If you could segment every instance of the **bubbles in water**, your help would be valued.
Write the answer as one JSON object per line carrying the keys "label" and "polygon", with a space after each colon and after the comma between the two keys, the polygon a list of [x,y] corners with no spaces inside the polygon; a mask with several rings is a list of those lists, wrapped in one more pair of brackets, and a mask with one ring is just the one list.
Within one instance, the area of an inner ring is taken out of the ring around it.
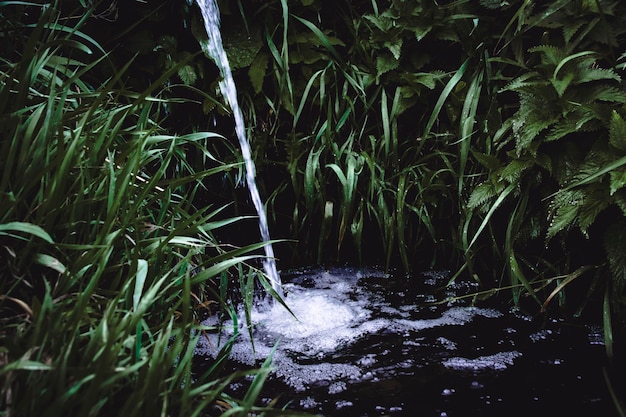
{"label": "bubbles in water", "polygon": [[516,351],[511,351],[509,352],[500,352],[492,355],[482,356],[472,359],[460,357],[454,357],[443,361],[443,365],[448,368],[451,368],[457,370],[480,370],[484,369],[503,370],[507,368],[508,366],[513,365],[514,360],[522,354]]}

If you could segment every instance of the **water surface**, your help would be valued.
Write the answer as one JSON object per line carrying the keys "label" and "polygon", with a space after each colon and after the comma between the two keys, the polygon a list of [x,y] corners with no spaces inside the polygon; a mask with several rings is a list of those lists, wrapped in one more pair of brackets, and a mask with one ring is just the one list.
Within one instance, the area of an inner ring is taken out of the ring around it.
{"label": "water surface", "polygon": [[[412,277],[394,277],[375,270],[340,268],[332,270],[316,269],[283,274],[285,299],[297,319],[278,304],[258,308],[253,313],[255,354],[242,318],[231,357],[234,367],[257,365],[268,356],[278,341],[278,348],[273,357],[273,374],[264,391],[265,402],[277,397],[290,408],[331,416],[493,416],[514,415],[553,416],[556,409],[574,415],[616,415],[603,379],[604,349],[601,328],[590,324],[572,323],[541,316],[532,317],[516,309],[470,305],[471,298],[437,304],[437,302],[478,290],[474,283],[460,283],[442,291],[449,277],[446,272],[429,272]],[[209,359],[215,354],[215,348],[233,335],[233,323],[225,322],[221,334],[213,333],[198,346],[198,354]],[[234,395],[245,393],[245,381],[231,386]],[[206,324],[216,324],[215,318],[210,318]]]}

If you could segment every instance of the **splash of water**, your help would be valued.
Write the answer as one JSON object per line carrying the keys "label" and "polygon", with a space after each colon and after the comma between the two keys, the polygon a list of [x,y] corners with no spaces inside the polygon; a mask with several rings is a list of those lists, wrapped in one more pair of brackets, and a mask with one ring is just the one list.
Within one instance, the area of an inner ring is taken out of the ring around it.
{"label": "splash of water", "polygon": [[269,228],[265,211],[255,180],[256,174],[255,166],[251,154],[251,150],[245,130],[245,125],[241,109],[238,104],[236,88],[226,53],[223,47],[220,29],[220,15],[216,0],[196,0],[202,14],[208,38],[208,42],[202,46],[206,54],[212,58],[220,71],[223,79],[219,83],[220,89],[232,111],[234,116],[236,133],[238,138],[246,169],[246,180],[254,206],[258,214],[261,237],[266,244],[264,248],[266,257],[263,262],[265,274],[269,277],[273,289],[282,297],[282,290],[280,277],[277,271],[273,248],[270,242]]}

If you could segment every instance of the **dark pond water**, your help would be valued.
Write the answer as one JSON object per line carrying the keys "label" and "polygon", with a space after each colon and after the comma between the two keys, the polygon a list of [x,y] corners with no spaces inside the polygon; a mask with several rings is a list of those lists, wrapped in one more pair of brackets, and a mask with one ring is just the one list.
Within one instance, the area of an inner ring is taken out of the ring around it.
{"label": "dark pond water", "polygon": [[[602,330],[599,326],[543,317],[533,317],[514,309],[471,306],[471,298],[433,305],[439,301],[478,290],[472,283],[460,283],[444,291],[440,290],[448,280],[446,272],[429,272],[420,276],[396,278],[377,271],[342,268],[330,270],[306,270],[283,275],[286,301],[298,319],[294,319],[281,305],[265,306],[253,313],[255,348],[253,355],[246,329],[241,329],[231,355],[233,367],[253,366],[266,358],[277,341],[279,345],[273,357],[274,371],[263,392],[263,401],[269,401],[278,397],[278,404],[291,409],[332,416],[507,416],[512,415],[553,416],[557,413],[580,416],[616,416],[617,412],[610,397],[603,373],[606,364]],[[216,348],[233,334],[232,323],[226,322],[220,336],[216,333],[201,341],[197,349],[198,357],[211,362]],[[232,394],[243,396],[247,387],[245,381],[231,385]],[[210,318],[206,324],[216,324]]]}

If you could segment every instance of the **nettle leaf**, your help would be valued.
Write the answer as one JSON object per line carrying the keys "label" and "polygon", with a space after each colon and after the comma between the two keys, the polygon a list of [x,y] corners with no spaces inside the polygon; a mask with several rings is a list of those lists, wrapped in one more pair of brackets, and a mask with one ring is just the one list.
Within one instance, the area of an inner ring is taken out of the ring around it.
{"label": "nettle leaf", "polygon": [[582,99],[581,102],[585,103],[597,100],[610,102],[621,103],[626,103],[626,92],[617,87],[609,86],[604,84],[602,85],[596,86],[579,90],[580,98]]}
{"label": "nettle leaf", "polygon": [[541,53],[542,57],[542,63],[544,64],[556,66],[567,56],[565,51],[558,47],[551,45],[542,45],[528,49],[532,53],[537,52]]}
{"label": "nettle leaf", "polygon": [[614,147],[622,151],[626,151],[626,123],[622,117],[617,111],[613,111],[611,117],[609,128],[609,143]]}
{"label": "nettle leaf", "polygon": [[249,33],[241,27],[234,25],[222,28],[222,35],[224,44],[224,48],[227,52],[229,63],[232,69],[244,68],[249,67],[263,46],[263,38],[260,28],[251,28]]}
{"label": "nettle leaf", "polygon": [[534,147],[531,146],[533,139],[541,132],[552,125],[553,121],[551,120],[525,120],[518,118],[513,125],[513,131],[516,141],[516,149],[519,156],[525,151],[528,151],[534,154]]}
{"label": "nettle leaf", "polygon": [[376,64],[377,74],[377,78],[383,74],[392,70],[396,69],[399,65],[399,61],[390,54],[384,53],[377,57]]}
{"label": "nettle leaf", "polygon": [[576,75],[572,72],[568,72],[561,78],[551,78],[550,81],[554,88],[557,92],[559,96],[563,96],[565,92],[574,79]]}
{"label": "nettle leaf", "polygon": [[521,176],[524,171],[534,165],[534,161],[531,160],[515,159],[505,167],[502,170],[499,174],[500,178],[501,178],[511,183],[516,182]]}
{"label": "nettle leaf", "polygon": [[502,164],[499,158],[495,156],[475,151],[472,150],[472,154],[475,159],[482,165],[490,171],[494,171],[500,168]]}
{"label": "nettle leaf", "polygon": [[561,231],[571,227],[576,221],[580,207],[583,203],[585,194],[582,190],[565,190],[556,194],[551,202],[549,210],[551,217],[547,233],[546,239],[549,240]]}
{"label": "nettle leaf", "polygon": [[194,68],[190,65],[183,65],[178,71],[178,75],[185,85],[192,85],[196,82],[197,78],[197,74]]}
{"label": "nettle leaf", "polygon": [[504,182],[500,182],[494,183],[489,181],[481,184],[476,187],[472,192],[469,199],[468,204],[468,208],[476,208],[484,205],[489,201],[498,195],[504,190],[505,186]]}
{"label": "nettle leaf", "polygon": [[623,188],[626,184],[626,169],[620,170],[614,170],[610,172],[610,195],[614,195],[617,191]]}
{"label": "nettle leaf", "polygon": [[626,217],[626,189],[619,189],[613,196],[614,200],[617,206],[622,210],[622,214]]}
{"label": "nettle leaf", "polygon": [[595,112],[588,108],[579,108],[578,111],[569,114],[565,117],[560,119],[550,130],[545,139],[547,141],[554,141],[562,138],[572,133],[588,130],[591,126],[590,122],[597,118]]}
{"label": "nettle leaf", "polygon": [[403,42],[403,40],[401,37],[397,37],[396,39],[384,42],[384,46],[392,53],[393,57],[397,60],[399,60],[401,55],[401,50]]}
{"label": "nettle leaf", "polygon": [[530,92],[528,87],[534,87],[538,85],[545,85],[545,82],[537,81],[539,74],[535,72],[528,72],[516,78],[511,81],[504,87],[498,91],[501,93],[506,91],[525,92],[531,93]]}
{"label": "nettle leaf", "polygon": [[598,214],[608,207],[610,200],[605,188],[601,183],[596,183],[592,188],[588,187],[586,188],[585,197],[579,210],[577,222],[579,227],[584,234],[587,235],[587,230],[595,221]]}
{"label": "nettle leaf", "polygon": [[378,16],[370,15],[366,15],[362,17],[375,25],[381,32],[386,32],[394,27],[394,19],[388,17],[386,12]]}
{"label": "nettle leaf", "polygon": [[621,82],[621,77],[611,69],[595,68],[591,66],[586,66],[583,68],[581,68],[575,83],[577,84],[581,84],[593,81],[602,80],[613,80]]}
{"label": "nettle leaf", "polygon": [[424,86],[431,90],[435,88],[437,81],[442,79],[445,75],[445,73],[441,71],[434,71],[430,73],[423,72],[417,73],[408,73],[402,74],[402,78],[410,84],[417,90],[419,91],[419,85]]}
{"label": "nettle leaf", "polygon": [[566,44],[568,44],[581,27],[587,23],[583,21],[579,21],[572,24],[563,26],[563,36],[565,40]]}
{"label": "nettle leaf", "polygon": [[264,53],[258,53],[248,70],[248,75],[254,90],[258,94],[262,90],[264,78],[265,78],[269,61],[269,56]]}

